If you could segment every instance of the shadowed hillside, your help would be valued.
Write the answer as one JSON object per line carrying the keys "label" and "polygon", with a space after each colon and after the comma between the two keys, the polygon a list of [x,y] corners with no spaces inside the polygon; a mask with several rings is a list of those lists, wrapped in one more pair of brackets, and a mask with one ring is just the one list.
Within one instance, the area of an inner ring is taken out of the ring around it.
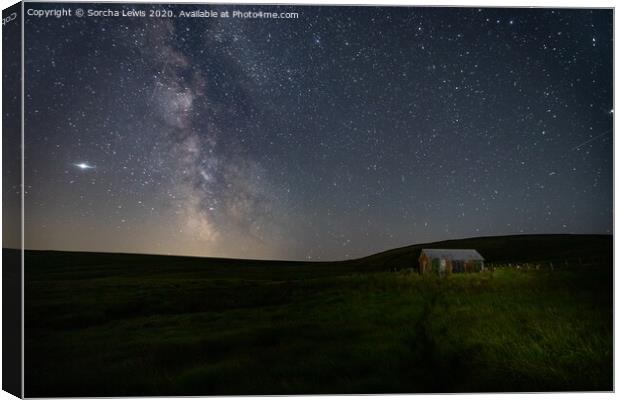
{"label": "shadowed hillside", "polygon": [[[311,270],[316,273],[326,269],[323,273],[336,274],[357,271],[411,268],[417,268],[421,248],[466,248],[475,249],[490,263],[525,262],[554,262],[599,260],[603,258],[609,262],[613,252],[613,237],[609,235],[514,235],[510,236],[483,237],[451,240],[413,245],[390,250],[354,260],[323,262],[256,260],[197,257],[112,253],[45,251],[26,251],[28,269],[34,272],[41,268],[54,267],[75,269],[87,274],[96,273],[87,266],[102,266],[120,273],[155,272],[174,267],[176,271],[191,270],[197,267],[210,267],[212,273],[219,271],[248,273],[257,268],[262,270],[266,267],[274,273],[300,273]],[[124,271],[129,267],[132,271]]]}
{"label": "shadowed hillside", "polygon": [[475,249],[484,257],[487,262],[496,263],[539,262],[552,262],[577,261],[581,258],[583,262],[590,260],[600,261],[602,258],[610,262],[613,251],[613,237],[609,235],[514,235],[510,236],[483,237],[443,241],[409,246],[390,250],[357,260],[361,264],[401,268],[415,268],[422,248],[452,248]]}

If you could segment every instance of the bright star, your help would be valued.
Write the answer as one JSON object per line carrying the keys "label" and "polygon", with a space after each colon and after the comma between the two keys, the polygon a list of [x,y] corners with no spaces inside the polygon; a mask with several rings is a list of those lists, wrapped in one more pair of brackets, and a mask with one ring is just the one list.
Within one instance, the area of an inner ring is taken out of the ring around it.
{"label": "bright star", "polygon": [[72,164],[82,170],[91,169],[95,168],[96,167],[92,166],[87,163],[83,162],[79,163]]}

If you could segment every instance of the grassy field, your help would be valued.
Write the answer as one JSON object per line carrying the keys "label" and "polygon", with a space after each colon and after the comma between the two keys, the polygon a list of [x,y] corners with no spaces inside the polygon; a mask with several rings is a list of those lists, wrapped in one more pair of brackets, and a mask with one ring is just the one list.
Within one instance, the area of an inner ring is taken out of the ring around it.
{"label": "grassy field", "polygon": [[[112,254],[28,252],[26,262],[26,359],[26,397],[86,396],[268,394],[589,390],[612,390],[613,342],[612,240],[610,236],[558,236],[553,235],[471,239],[398,249],[355,261],[335,263],[272,262]],[[495,265],[513,265],[478,274],[454,274],[445,279],[419,275],[411,270],[421,247],[473,247]]]}

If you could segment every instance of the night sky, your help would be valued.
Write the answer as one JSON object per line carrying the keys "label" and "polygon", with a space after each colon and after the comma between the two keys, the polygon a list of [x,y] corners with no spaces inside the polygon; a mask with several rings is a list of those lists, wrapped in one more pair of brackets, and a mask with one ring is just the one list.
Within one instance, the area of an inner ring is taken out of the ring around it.
{"label": "night sky", "polygon": [[[178,18],[26,18],[25,83],[26,248],[280,259],[331,260],[358,257],[408,244],[477,236],[544,233],[612,233],[612,174],[613,170],[612,10],[345,7],[160,5],[156,9],[298,12],[298,19]],[[84,4],[82,8],[121,10],[124,6]],[[61,8],[59,4],[26,3],[26,8]],[[153,6],[140,4],[123,8],[149,11]]]}

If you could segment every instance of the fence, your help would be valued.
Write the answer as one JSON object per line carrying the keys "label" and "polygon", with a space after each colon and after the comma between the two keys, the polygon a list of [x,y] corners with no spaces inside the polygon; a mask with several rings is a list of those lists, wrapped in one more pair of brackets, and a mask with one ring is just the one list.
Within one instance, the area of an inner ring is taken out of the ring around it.
{"label": "fence", "polygon": [[587,257],[581,257],[549,260],[543,261],[513,262],[486,262],[485,267],[492,270],[497,269],[506,269],[504,268],[523,270],[545,270],[552,271],[556,269],[581,268],[589,267],[593,268],[611,265],[613,262],[612,257],[604,256],[591,256]]}

